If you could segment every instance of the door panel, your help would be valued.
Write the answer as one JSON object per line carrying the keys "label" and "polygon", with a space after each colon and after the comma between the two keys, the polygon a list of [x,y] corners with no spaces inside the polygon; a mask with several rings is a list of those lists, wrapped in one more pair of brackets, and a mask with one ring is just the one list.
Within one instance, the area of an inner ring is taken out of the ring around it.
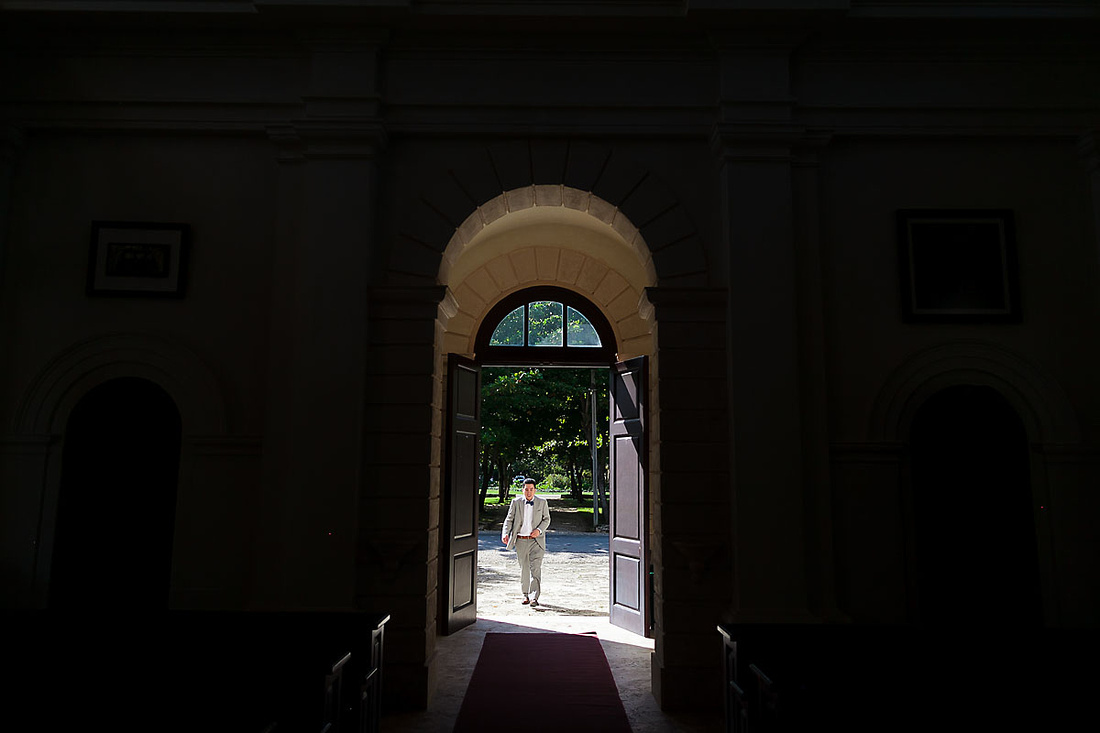
{"label": "door panel", "polygon": [[446,607],[444,611],[444,634],[450,634],[476,621],[478,516],[479,496],[477,491],[480,418],[480,370],[473,362],[452,354],[448,356],[448,385],[447,436],[445,448],[445,521],[445,567]]}
{"label": "door panel", "polygon": [[647,583],[646,520],[647,495],[646,486],[646,408],[644,398],[647,386],[645,357],[640,357],[615,365],[611,373],[610,396],[610,461],[611,471],[610,568],[611,574],[610,623],[638,634],[648,635]]}

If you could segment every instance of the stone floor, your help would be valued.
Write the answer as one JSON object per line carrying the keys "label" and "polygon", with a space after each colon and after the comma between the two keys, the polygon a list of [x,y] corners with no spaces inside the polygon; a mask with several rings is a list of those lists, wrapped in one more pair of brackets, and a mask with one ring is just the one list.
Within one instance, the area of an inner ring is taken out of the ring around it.
{"label": "stone floor", "polygon": [[[710,733],[722,730],[719,718],[663,714],[651,693],[650,662],[654,642],[610,625],[608,618],[607,534],[555,531],[553,525],[547,534],[548,552],[544,563],[541,605],[535,609],[521,605],[516,554],[505,550],[496,532],[483,530],[479,543],[478,619],[475,624],[437,641],[437,686],[427,711],[387,715],[382,722],[383,731],[451,732],[486,632],[523,632],[554,631],[568,633],[595,632],[600,639],[633,730],[637,733]],[[538,680],[538,688],[548,704],[553,704],[553,680]],[[506,670],[501,673],[502,689],[516,683]],[[585,730],[582,721],[578,721],[577,731]],[[531,724],[537,730],[537,720]]]}

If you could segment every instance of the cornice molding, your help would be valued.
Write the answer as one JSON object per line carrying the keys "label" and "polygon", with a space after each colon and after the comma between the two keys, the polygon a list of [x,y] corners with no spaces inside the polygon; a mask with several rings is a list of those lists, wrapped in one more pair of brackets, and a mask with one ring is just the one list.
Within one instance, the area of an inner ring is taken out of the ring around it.
{"label": "cornice molding", "polygon": [[831,130],[806,128],[798,125],[757,123],[718,123],[713,128],[711,138],[712,151],[721,162],[802,162],[804,154],[818,151],[830,143],[835,133]]}
{"label": "cornice molding", "polygon": [[341,160],[359,159],[374,160],[388,144],[388,134],[384,125],[376,121],[345,121],[330,120],[326,121],[307,121],[267,126],[267,137],[278,149],[278,162],[286,164],[295,164],[310,160],[336,159]]}

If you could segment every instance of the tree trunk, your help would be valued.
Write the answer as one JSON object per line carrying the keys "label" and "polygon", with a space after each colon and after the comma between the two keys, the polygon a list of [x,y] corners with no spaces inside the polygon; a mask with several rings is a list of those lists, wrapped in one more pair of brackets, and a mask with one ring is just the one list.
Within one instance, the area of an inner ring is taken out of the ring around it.
{"label": "tree trunk", "polygon": [[569,463],[570,491],[570,495],[573,500],[580,502],[582,495],[582,490],[579,472],[576,463],[574,456],[570,455],[568,459]]}
{"label": "tree trunk", "polygon": [[483,456],[481,463],[481,472],[482,476],[479,494],[479,507],[484,508],[485,501],[487,494],[492,464],[491,456],[487,455]]}
{"label": "tree trunk", "polygon": [[498,484],[498,501],[503,503],[508,494],[510,486],[510,480],[505,475],[505,463],[502,456],[498,456],[498,461],[497,461],[499,481]]}

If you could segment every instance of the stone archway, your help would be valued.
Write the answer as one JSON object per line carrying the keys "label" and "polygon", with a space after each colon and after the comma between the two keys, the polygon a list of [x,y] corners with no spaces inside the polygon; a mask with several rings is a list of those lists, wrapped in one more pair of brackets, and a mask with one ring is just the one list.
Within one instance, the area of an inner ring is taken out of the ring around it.
{"label": "stone archway", "polygon": [[398,203],[406,208],[399,216],[385,271],[386,286],[396,288],[432,286],[442,283],[452,258],[486,227],[508,214],[532,209],[568,209],[585,212],[590,218],[616,230],[642,260],[651,260],[654,283],[668,289],[705,288],[712,286],[702,239],[678,194],[660,177],[626,155],[597,143],[569,140],[530,140],[499,143],[482,148],[440,169],[439,174],[423,185],[417,184],[417,194]]}
{"label": "stone archway", "polygon": [[657,273],[643,237],[621,213],[597,196],[563,186],[535,186],[535,190],[556,189],[555,205],[535,205],[538,199],[530,189],[522,196],[510,191],[471,214],[453,236],[444,253],[439,279],[449,293],[440,313],[441,336],[439,354],[454,353],[473,356],[473,341],[482,318],[497,301],[516,290],[539,285],[555,285],[577,292],[600,308],[614,329],[620,359],[654,353],[653,325],[643,301],[645,290],[656,285]]}
{"label": "stone archway", "polygon": [[[474,148],[426,181],[423,175],[395,189],[390,204],[397,208],[377,283],[371,290],[366,440],[369,484],[359,510],[356,602],[386,607],[403,624],[392,631],[407,643],[387,650],[388,674],[410,703],[419,705],[431,687],[431,651],[437,631],[441,568],[446,353],[471,354],[478,323],[494,302],[530,284],[556,285],[577,292],[596,304],[615,326],[620,356],[650,354],[649,394],[653,408],[648,436],[652,461],[648,473],[654,526],[660,527],[662,466],[658,453],[661,413],[678,414],[694,405],[659,406],[657,321],[667,318],[672,327],[702,318],[720,339],[725,292],[714,289],[702,240],[678,195],[657,176],[619,152],[593,142],[530,139]],[[710,341],[702,351],[695,340],[672,339],[665,355],[679,367],[714,348]],[[665,581],[686,585],[682,564],[709,562],[713,547],[674,555],[675,571]],[[379,520],[399,502],[409,517],[426,516],[427,522],[395,526]],[[655,566],[666,562],[665,542],[656,542]],[[668,677],[663,661],[654,676]],[[427,595],[407,593],[414,585]],[[713,399],[705,409],[722,409]]]}
{"label": "stone archway", "polygon": [[[450,356],[463,361],[480,357],[474,350],[477,335],[492,307],[511,293],[548,285],[579,293],[586,302],[597,309],[615,333],[611,362],[632,360],[637,379],[647,375],[650,395],[655,391],[656,382],[654,309],[643,306],[646,289],[656,285],[656,273],[643,238],[632,225],[596,196],[558,186],[558,205],[535,206],[535,197],[506,192],[501,199],[526,201],[526,208],[492,207],[501,214],[487,223],[480,210],[471,215],[473,234],[467,237],[456,232],[446,250],[440,277],[448,294],[440,308],[436,344],[436,378],[441,381],[447,377]],[[646,635],[645,569],[648,565],[646,519],[657,511],[648,501],[646,488],[656,477],[644,473],[646,449],[631,448],[633,488],[620,494],[631,499],[616,500],[616,489],[612,487],[612,504],[623,509],[622,516],[633,516],[631,539],[619,541],[615,532],[617,513],[612,519],[611,543],[634,571],[621,573],[624,599],[632,587],[634,600],[612,606],[612,622]],[[476,587],[470,562],[469,534],[464,525],[442,519],[440,525],[446,528],[446,564],[439,576],[449,590],[461,574],[463,587]],[[441,480],[443,507],[463,506],[472,489],[466,478],[448,483]],[[473,594],[464,596],[461,612],[452,603],[443,611],[448,630],[456,630],[456,624],[472,622],[471,610],[476,608]],[[645,428],[650,453],[656,449],[658,426],[646,409]],[[457,413],[442,406],[451,404],[447,396],[437,409],[449,413],[438,422],[449,431]],[[604,211],[620,225],[614,227],[591,212]],[[616,616],[617,610],[629,606],[633,611],[628,621]],[[613,563],[611,585],[619,589],[615,581],[618,565]],[[465,613],[467,621],[453,621]],[[476,406],[470,415],[481,414]],[[640,400],[650,404],[648,395]]]}

